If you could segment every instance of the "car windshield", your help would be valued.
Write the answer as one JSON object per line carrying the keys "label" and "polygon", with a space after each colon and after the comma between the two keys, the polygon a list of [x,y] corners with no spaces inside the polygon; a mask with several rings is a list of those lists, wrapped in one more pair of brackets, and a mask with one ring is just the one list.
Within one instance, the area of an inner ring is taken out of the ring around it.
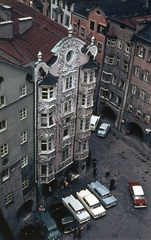
{"label": "car windshield", "polygon": [[83,208],[79,210],[75,213],[77,214],[81,214],[84,210],[84,208]]}
{"label": "car windshield", "polygon": [[94,209],[100,207],[100,204],[98,203],[93,205],[92,204],[91,209]]}
{"label": "car windshield", "polygon": [[106,130],[102,128],[98,129],[101,131],[105,131]]}
{"label": "car windshield", "polygon": [[55,228],[50,230],[49,229],[49,233],[52,233],[58,230]]}
{"label": "car windshield", "polygon": [[102,199],[103,199],[107,198],[111,196],[111,193],[110,193],[108,194],[107,194],[103,196],[102,195]]}
{"label": "car windshield", "polygon": [[135,199],[143,199],[145,197],[141,195],[139,196],[140,195],[136,196],[135,195]]}

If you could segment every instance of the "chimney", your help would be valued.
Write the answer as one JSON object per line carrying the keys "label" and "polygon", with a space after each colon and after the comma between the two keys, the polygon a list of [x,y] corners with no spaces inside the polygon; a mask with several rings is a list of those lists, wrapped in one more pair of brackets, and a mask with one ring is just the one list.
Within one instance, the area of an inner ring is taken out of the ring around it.
{"label": "chimney", "polygon": [[3,22],[0,22],[0,38],[7,38],[11,39],[13,36],[13,22],[11,21],[7,21]]}
{"label": "chimney", "polygon": [[19,34],[23,34],[25,32],[31,27],[32,27],[32,22],[33,18],[31,17],[26,17],[24,18],[18,18],[19,24]]}
{"label": "chimney", "polygon": [[0,5],[0,18],[1,18],[6,21],[12,20],[11,19],[11,7],[7,5],[1,4]]}

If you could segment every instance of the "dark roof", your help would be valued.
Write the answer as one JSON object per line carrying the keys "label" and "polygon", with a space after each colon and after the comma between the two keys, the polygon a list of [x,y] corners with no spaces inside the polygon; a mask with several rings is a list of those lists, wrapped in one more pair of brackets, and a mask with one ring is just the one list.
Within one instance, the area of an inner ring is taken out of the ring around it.
{"label": "dark roof", "polygon": [[46,77],[43,78],[42,83],[41,81],[39,85],[53,85],[57,83],[58,81],[58,77],[53,76],[48,70],[47,76],[46,74]]}
{"label": "dark roof", "polygon": [[137,32],[136,36],[147,41],[151,43],[151,24],[148,25],[143,29],[142,30]]}
{"label": "dark roof", "polygon": [[82,70],[84,68],[90,69],[89,68],[93,69],[91,68],[98,68],[99,65],[98,64],[95,60],[90,59],[88,62],[81,66]]}
{"label": "dark roof", "polygon": [[120,2],[110,2],[98,0],[94,1],[90,2],[91,1],[85,2],[79,2],[75,3],[74,9],[74,13],[76,13],[84,17],[88,17],[89,12],[95,7],[99,6],[106,16],[113,16],[118,18],[118,17],[122,18],[121,17],[131,16],[130,17],[139,15],[143,15],[147,13],[147,12],[149,13],[145,6],[146,2],[146,0],[136,0]]}
{"label": "dark roof", "polygon": [[[25,4],[22,3],[15,0],[0,0],[0,4],[6,3],[4,4],[12,7],[12,16],[11,20],[13,21],[13,39],[0,39],[0,48],[1,52],[0,54],[0,58],[2,57],[6,59],[11,62],[15,63],[20,66],[32,61],[37,61],[37,55],[40,50],[42,53],[42,60],[47,62],[51,59],[52,55],[51,50],[60,40],[68,35],[68,30],[54,21],[45,16],[41,13]],[[33,17],[33,22],[32,26],[24,33],[21,36],[18,31],[18,18],[23,18],[26,17]]]}

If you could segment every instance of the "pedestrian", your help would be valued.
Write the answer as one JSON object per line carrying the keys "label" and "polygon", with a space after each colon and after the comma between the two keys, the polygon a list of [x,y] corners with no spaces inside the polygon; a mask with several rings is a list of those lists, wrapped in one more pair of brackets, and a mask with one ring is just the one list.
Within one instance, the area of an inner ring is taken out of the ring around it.
{"label": "pedestrian", "polygon": [[73,239],[76,239],[77,229],[75,226],[73,233]]}
{"label": "pedestrian", "polygon": [[110,192],[112,190],[115,183],[115,179],[111,179],[110,182]]}
{"label": "pedestrian", "polygon": [[91,230],[90,229],[91,224],[90,220],[88,220],[87,225],[87,231]]}
{"label": "pedestrian", "polygon": [[77,235],[78,239],[81,239],[81,236],[82,228],[79,228],[78,231]]}
{"label": "pedestrian", "polygon": [[96,158],[93,158],[92,163],[93,161],[93,168],[96,168],[96,164],[97,162]]}
{"label": "pedestrian", "polygon": [[93,170],[93,176],[95,179],[97,170],[96,166]]}
{"label": "pedestrian", "polygon": [[105,169],[106,177],[107,178],[110,174],[109,168],[107,168]]}

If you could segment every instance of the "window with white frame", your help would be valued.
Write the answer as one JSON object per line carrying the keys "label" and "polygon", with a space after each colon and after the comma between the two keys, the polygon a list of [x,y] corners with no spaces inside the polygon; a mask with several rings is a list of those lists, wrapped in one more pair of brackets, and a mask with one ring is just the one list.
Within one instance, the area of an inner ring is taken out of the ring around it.
{"label": "window with white frame", "polygon": [[126,46],[125,51],[128,53],[130,53],[131,49],[131,44],[130,43],[126,43]]}
{"label": "window with white frame", "polygon": [[65,79],[65,90],[72,88],[72,76],[68,77]]}
{"label": "window with white frame", "polygon": [[25,131],[21,133],[20,141],[21,145],[25,143],[26,141],[27,143],[27,131]]}
{"label": "window with white frame", "polygon": [[43,100],[47,100],[53,98],[54,92],[54,91],[53,87],[49,87],[51,88],[42,88],[41,92],[42,94],[42,98]]}
{"label": "window with white frame", "polygon": [[102,53],[102,44],[100,43],[98,43],[98,53]]}
{"label": "window with white frame", "polygon": [[80,34],[83,38],[85,35],[85,28],[81,27],[80,30]]}
{"label": "window with white frame", "polygon": [[138,54],[139,57],[142,58],[144,57],[145,52],[145,48],[142,46],[137,46]]}
{"label": "window with white frame", "polygon": [[143,79],[148,82],[149,78],[149,71],[145,70],[144,72]]}
{"label": "window with white frame", "polygon": [[114,63],[114,56],[110,55],[107,55],[106,53],[105,58],[105,63],[113,65]]}
{"label": "window with white frame", "polygon": [[103,35],[105,35],[105,27],[100,24],[98,24],[97,29],[97,33],[99,33]]}
{"label": "window with white frame", "polygon": [[135,73],[134,71],[135,75],[135,76],[140,77],[140,73],[141,69],[139,66],[135,66]]}
{"label": "window with white frame", "polygon": [[2,178],[3,182],[7,180],[8,178],[9,180],[10,175],[10,171],[8,167],[7,169],[3,170],[2,174]]}
{"label": "window with white frame", "polygon": [[21,160],[21,168],[24,168],[27,164],[28,166],[28,155],[25,155]]}
{"label": "window with white frame", "polygon": [[83,82],[87,83],[88,75],[88,73],[86,72],[84,72],[84,78]]}
{"label": "window with white frame", "polygon": [[6,119],[0,122],[0,132],[4,131],[5,129],[6,131],[7,125],[7,120]]}
{"label": "window with white frame", "polygon": [[62,152],[62,161],[64,161],[69,158],[69,147],[67,146]]}
{"label": "window with white frame", "polygon": [[23,190],[28,187],[28,179],[24,179],[26,180],[23,180],[22,185],[22,190]]}
{"label": "window with white frame", "polygon": [[69,27],[69,19],[70,19],[68,15],[65,15],[65,25]]}
{"label": "window with white frame", "polygon": [[141,89],[140,94],[140,99],[144,100],[145,99],[145,95],[146,91],[143,89]]}
{"label": "window with white frame", "polygon": [[25,108],[21,110],[20,113],[20,121],[24,120],[23,119],[27,118],[27,108]]}
{"label": "window with white frame", "polygon": [[50,112],[48,113],[41,113],[41,126],[45,127],[49,127],[49,126],[53,125],[54,122],[53,121],[52,113]]}
{"label": "window with white frame", "polygon": [[19,88],[19,96],[20,98],[26,96],[27,92],[26,85],[23,85],[23,86]]}
{"label": "window with white frame", "polygon": [[41,175],[45,175],[46,177],[47,173],[47,166],[45,165],[41,165],[41,170],[40,168]]}
{"label": "window with white frame", "polygon": [[123,48],[123,40],[119,39],[118,42],[118,48],[121,49]]}
{"label": "window with white frame", "polygon": [[4,201],[5,199],[5,205],[10,204],[8,203],[12,202],[12,194],[10,193],[6,195]]}
{"label": "window with white frame", "polygon": [[4,107],[6,104],[6,96],[4,95],[2,96],[0,96],[0,108]]}
{"label": "window with white frame", "polygon": [[132,84],[132,92],[135,96],[137,90],[137,86],[134,84]]}
{"label": "window with white frame", "polygon": [[122,106],[121,105],[122,100],[120,96],[117,96],[116,99],[116,103],[118,106]]}
{"label": "window with white frame", "polygon": [[102,76],[102,80],[106,82],[110,82],[110,80],[112,75],[113,74],[109,73],[103,71]]}
{"label": "window with white frame", "polygon": [[151,62],[151,50],[148,50],[147,58],[147,62]]}
{"label": "window with white frame", "polygon": [[1,157],[2,157],[8,154],[8,144],[6,143],[0,146],[2,147],[0,148],[1,152]]}
{"label": "window with white frame", "polygon": [[53,148],[54,141],[53,137],[49,137],[46,139],[42,139],[41,142],[41,151],[43,152],[47,151],[51,151]]}
{"label": "window with white frame", "polygon": [[116,45],[116,39],[108,38],[107,39],[107,44],[108,46],[115,47]]}
{"label": "window with white frame", "polygon": [[77,33],[77,24],[74,23],[73,26],[73,32],[76,33]]}
{"label": "window with white frame", "polygon": [[64,113],[70,113],[71,111],[71,100],[67,101],[65,101],[64,104]]}
{"label": "window with white frame", "polygon": [[102,98],[108,99],[108,95],[109,91],[110,90],[106,89],[101,88],[101,94],[100,94]]}

